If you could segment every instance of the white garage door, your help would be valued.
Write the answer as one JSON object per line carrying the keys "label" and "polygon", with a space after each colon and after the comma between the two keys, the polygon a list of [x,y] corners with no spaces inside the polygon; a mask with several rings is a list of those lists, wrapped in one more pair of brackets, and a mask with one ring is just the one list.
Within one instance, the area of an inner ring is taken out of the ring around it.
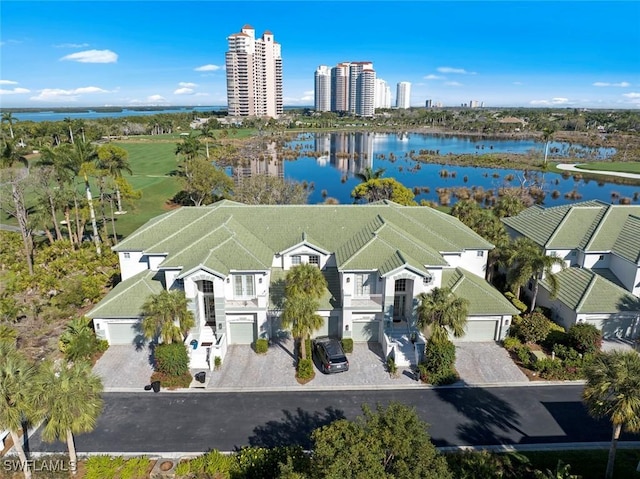
{"label": "white garage door", "polygon": [[324,321],[322,327],[315,331],[312,335],[312,337],[329,336],[337,338],[340,337],[339,320],[339,316],[331,316],[327,317],[323,317]]}
{"label": "white garage door", "polygon": [[491,341],[495,339],[499,321],[495,320],[468,320],[466,330],[466,334],[459,340],[472,342]]}
{"label": "white garage door", "polygon": [[352,337],[354,342],[379,342],[380,321],[373,320],[359,321],[354,320],[352,323]]}
{"label": "white garage door", "polygon": [[591,324],[601,330],[604,338],[609,339],[621,338],[632,339],[640,336],[640,319],[629,317],[612,317],[607,319],[593,319],[584,321],[588,324]]}
{"label": "white garage door", "polygon": [[230,327],[230,344],[250,344],[254,342],[256,337],[255,330],[255,321],[248,321],[234,321],[229,323]]}
{"label": "white garage door", "polygon": [[107,323],[109,343],[114,345],[123,344],[134,344],[136,337],[140,334],[137,329],[137,322],[117,323]]}

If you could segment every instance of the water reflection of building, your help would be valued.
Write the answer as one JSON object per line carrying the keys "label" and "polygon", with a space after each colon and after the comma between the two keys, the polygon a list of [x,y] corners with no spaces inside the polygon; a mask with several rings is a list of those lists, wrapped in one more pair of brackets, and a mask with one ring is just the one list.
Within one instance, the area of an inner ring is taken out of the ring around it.
{"label": "water reflection of building", "polygon": [[270,142],[266,144],[266,148],[252,158],[244,158],[239,166],[233,167],[232,171],[234,180],[237,182],[249,177],[262,174],[262,175],[273,176],[284,178],[284,161],[278,159],[276,146],[276,142]]}
{"label": "water reflection of building", "polygon": [[315,133],[314,148],[318,156],[318,162],[321,164],[329,163],[343,173],[352,175],[360,172],[367,167],[373,167],[373,134],[365,132],[363,133]]}

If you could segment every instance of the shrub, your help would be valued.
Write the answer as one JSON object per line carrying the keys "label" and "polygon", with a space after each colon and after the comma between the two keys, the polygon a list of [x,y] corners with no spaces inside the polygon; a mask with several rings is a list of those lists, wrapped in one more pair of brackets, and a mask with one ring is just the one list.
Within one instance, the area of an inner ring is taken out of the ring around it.
{"label": "shrub", "polygon": [[255,348],[255,352],[259,354],[266,354],[268,350],[268,340],[263,338],[261,338],[256,340],[254,348]]}
{"label": "shrub", "polygon": [[520,346],[515,348],[514,351],[519,361],[521,362],[523,366],[528,366],[531,361],[531,351],[529,347],[525,345]]}
{"label": "shrub", "polygon": [[272,478],[283,477],[280,474],[281,465],[290,463],[293,471],[308,471],[310,467],[310,461],[309,457],[300,446],[295,446],[285,447],[282,446],[278,447],[245,447],[236,452],[233,457],[233,473],[232,475],[234,479]]}
{"label": "shrub", "polygon": [[210,450],[205,454],[186,461],[180,462],[176,468],[176,475],[179,477],[202,477],[229,478],[230,472],[234,465],[234,456],[224,454],[216,450]]}
{"label": "shrub", "polygon": [[541,313],[537,312],[534,312],[526,315],[514,317],[512,325],[516,330],[515,335],[524,342],[537,343],[543,341],[547,336],[551,330],[551,321]]}
{"label": "shrub", "polygon": [[351,338],[342,338],[341,341],[342,346],[345,353],[352,353],[353,351],[353,339]]}
{"label": "shrub", "polygon": [[121,457],[114,457],[103,455],[98,455],[96,456],[91,456],[87,459],[85,477],[88,479],[114,479],[119,477],[120,469],[125,465],[125,459]]}
{"label": "shrub", "polygon": [[522,346],[521,342],[518,338],[514,337],[508,337],[503,340],[503,346],[506,350],[511,351],[515,350],[518,347]]}
{"label": "shrub", "polygon": [[436,342],[429,340],[426,345],[425,350],[425,354],[423,362],[428,370],[432,373],[434,372],[447,371],[453,367],[455,362],[455,345],[450,341],[440,342]]}
{"label": "shrub", "polygon": [[67,325],[65,330],[61,335],[59,341],[59,348],[68,361],[89,360],[98,352],[104,352],[108,346],[108,342],[98,339],[93,330],[89,325],[90,321],[87,317],[82,317],[71,320]]}
{"label": "shrub", "polygon": [[542,343],[543,346],[549,350],[553,350],[556,345],[560,345],[567,346],[569,342],[568,334],[562,329],[560,330],[552,329]]}
{"label": "shrub", "polygon": [[186,346],[182,343],[176,343],[164,344],[157,345],[154,352],[156,367],[157,371],[167,374],[167,375],[180,376],[185,373],[189,373],[189,360]]}
{"label": "shrub", "polygon": [[522,313],[526,312],[528,308],[528,307],[525,303],[520,300],[511,292],[506,292],[504,294],[517,309]]}
{"label": "shrub", "polygon": [[436,386],[454,384],[459,378],[456,371],[452,368],[447,371],[432,372],[428,372],[426,376],[426,382]]}
{"label": "shrub", "polygon": [[219,370],[222,364],[222,358],[219,356],[215,356],[214,361],[214,368],[215,370]]}
{"label": "shrub", "polygon": [[158,371],[157,371],[152,374],[151,378],[151,382],[160,381],[160,386],[166,388],[170,389],[181,388],[188,388],[192,381],[192,377],[189,371],[180,375],[172,375],[168,374]]}
{"label": "shrub", "polygon": [[580,359],[578,351],[572,348],[559,343],[554,345],[552,350],[556,357],[563,360],[575,360]]}
{"label": "shrub", "polygon": [[395,364],[395,360],[391,355],[387,357],[386,363],[387,371],[388,371],[390,375],[394,377],[397,376],[397,371],[398,373],[396,362]]}
{"label": "shrub", "polygon": [[300,379],[310,379],[314,376],[313,365],[313,361],[308,358],[304,359],[299,359],[297,367],[297,377]]}
{"label": "shrub", "polygon": [[594,353],[600,350],[602,343],[602,333],[593,325],[585,323],[572,325],[567,334],[570,345],[581,354]]}

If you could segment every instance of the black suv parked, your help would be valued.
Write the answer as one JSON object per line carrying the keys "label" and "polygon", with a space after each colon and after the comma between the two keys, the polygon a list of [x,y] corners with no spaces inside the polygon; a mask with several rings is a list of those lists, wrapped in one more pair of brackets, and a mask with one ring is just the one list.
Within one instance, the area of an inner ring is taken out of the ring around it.
{"label": "black suv parked", "polygon": [[322,371],[327,374],[348,371],[349,367],[349,364],[341,344],[340,340],[328,337],[320,337],[313,340],[313,350],[320,362]]}

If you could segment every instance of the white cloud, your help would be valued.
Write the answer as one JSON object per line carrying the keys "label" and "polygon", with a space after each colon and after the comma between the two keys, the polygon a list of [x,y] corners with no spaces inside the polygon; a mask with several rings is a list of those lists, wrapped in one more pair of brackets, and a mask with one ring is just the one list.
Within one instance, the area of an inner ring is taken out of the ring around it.
{"label": "white cloud", "polygon": [[194,92],[194,90],[190,88],[179,88],[174,91],[174,94],[179,95],[192,95]]}
{"label": "white cloud", "polygon": [[623,96],[631,99],[640,98],[640,93],[638,92],[631,92],[629,93],[623,94]]}
{"label": "white cloud", "polygon": [[30,93],[30,90],[23,88],[17,87],[10,90],[4,89],[0,89],[0,95],[6,95],[21,94]]}
{"label": "white cloud", "polygon": [[530,101],[530,104],[535,105],[560,105],[573,103],[567,98],[561,97],[555,97],[550,100],[534,100]]}
{"label": "white cloud", "polygon": [[9,80],[0,80],[0,85],[14,85],[18,84],[18,82]]}
{"label": "white cloud", "polygon": [[209,97],[210,95],[209,93],[199,92],[197,94],[196,92],[194,96],[205,97]]}
{"label": "white cloud", "polygon": [[426,75],[428,76],[422,77],[426,80],[443,80],[446,78],[443,76],[436,75],[432,74]]}
{"label": "white cloud", "polygon": [[115,52],[108,50],[88,50],[86,51],[78,52],[64,56],[60,60],[65,60],[74,61],[82,63],[117,63],[118,56]]}
{"label": "white cloud", "polygon": [[222,69],[222,67],[214,64],[208,64],[200,66],[193,69],[196,71],[217,71],[221,69]]}
{"label": "white cloud", "polygon": [[464,85],[460,83],[455,81],[447,81],[449,82],[445,82],[444,85],[457,87],[462,86]]}
{"label": "white cloud", "polygon": [[621,87],[625,88],[631,86],[631,84],[625,81],[617,83],[603,82],[595,82],[591,85],[593,86],[598,87]]}
{"label": "white cloud", "polygon": [[77,100],[79,95],[85,94],[102,93],[108,93],[108,91],[98,87],[90,86],[88,87],[82,87],[70,90],[60,89],[46,89],[40,90],[38,95],[30,98],[31,100],[42,101],[73,101]]}
{"label": "white cloud", "polygon": [[181,87],[188,88],[193,88],[197,86],[197,84],[190,82],[179,82],[179,86]]}
{"label": "white cloud", "polygon": [[147,96],[147,101],[150,102],[166,102],[166,99],[160,95],[159,94],[155,94],[148,97]]}
{"label": "white cloud", "polygon": [[476,73],[477,72],[473,72],[465,71],[467,70],[461,68],[445,67],[438,67],[437,70],[439,73],[450,74],[465,74],[475,75]]}
{"label": "white cloud", "polygon": [[300,99],[300,101],[313,101],[314,99],[314,91],[312,90],[308,90],[310,91],[305,91],[304,90],[303,95]]}
{"label": "white cloud", "polygon": [[89,44],[87,43],[63,43],[61,44],[57,44],[53,46],[56,48],[85,48],[89,46]]}

